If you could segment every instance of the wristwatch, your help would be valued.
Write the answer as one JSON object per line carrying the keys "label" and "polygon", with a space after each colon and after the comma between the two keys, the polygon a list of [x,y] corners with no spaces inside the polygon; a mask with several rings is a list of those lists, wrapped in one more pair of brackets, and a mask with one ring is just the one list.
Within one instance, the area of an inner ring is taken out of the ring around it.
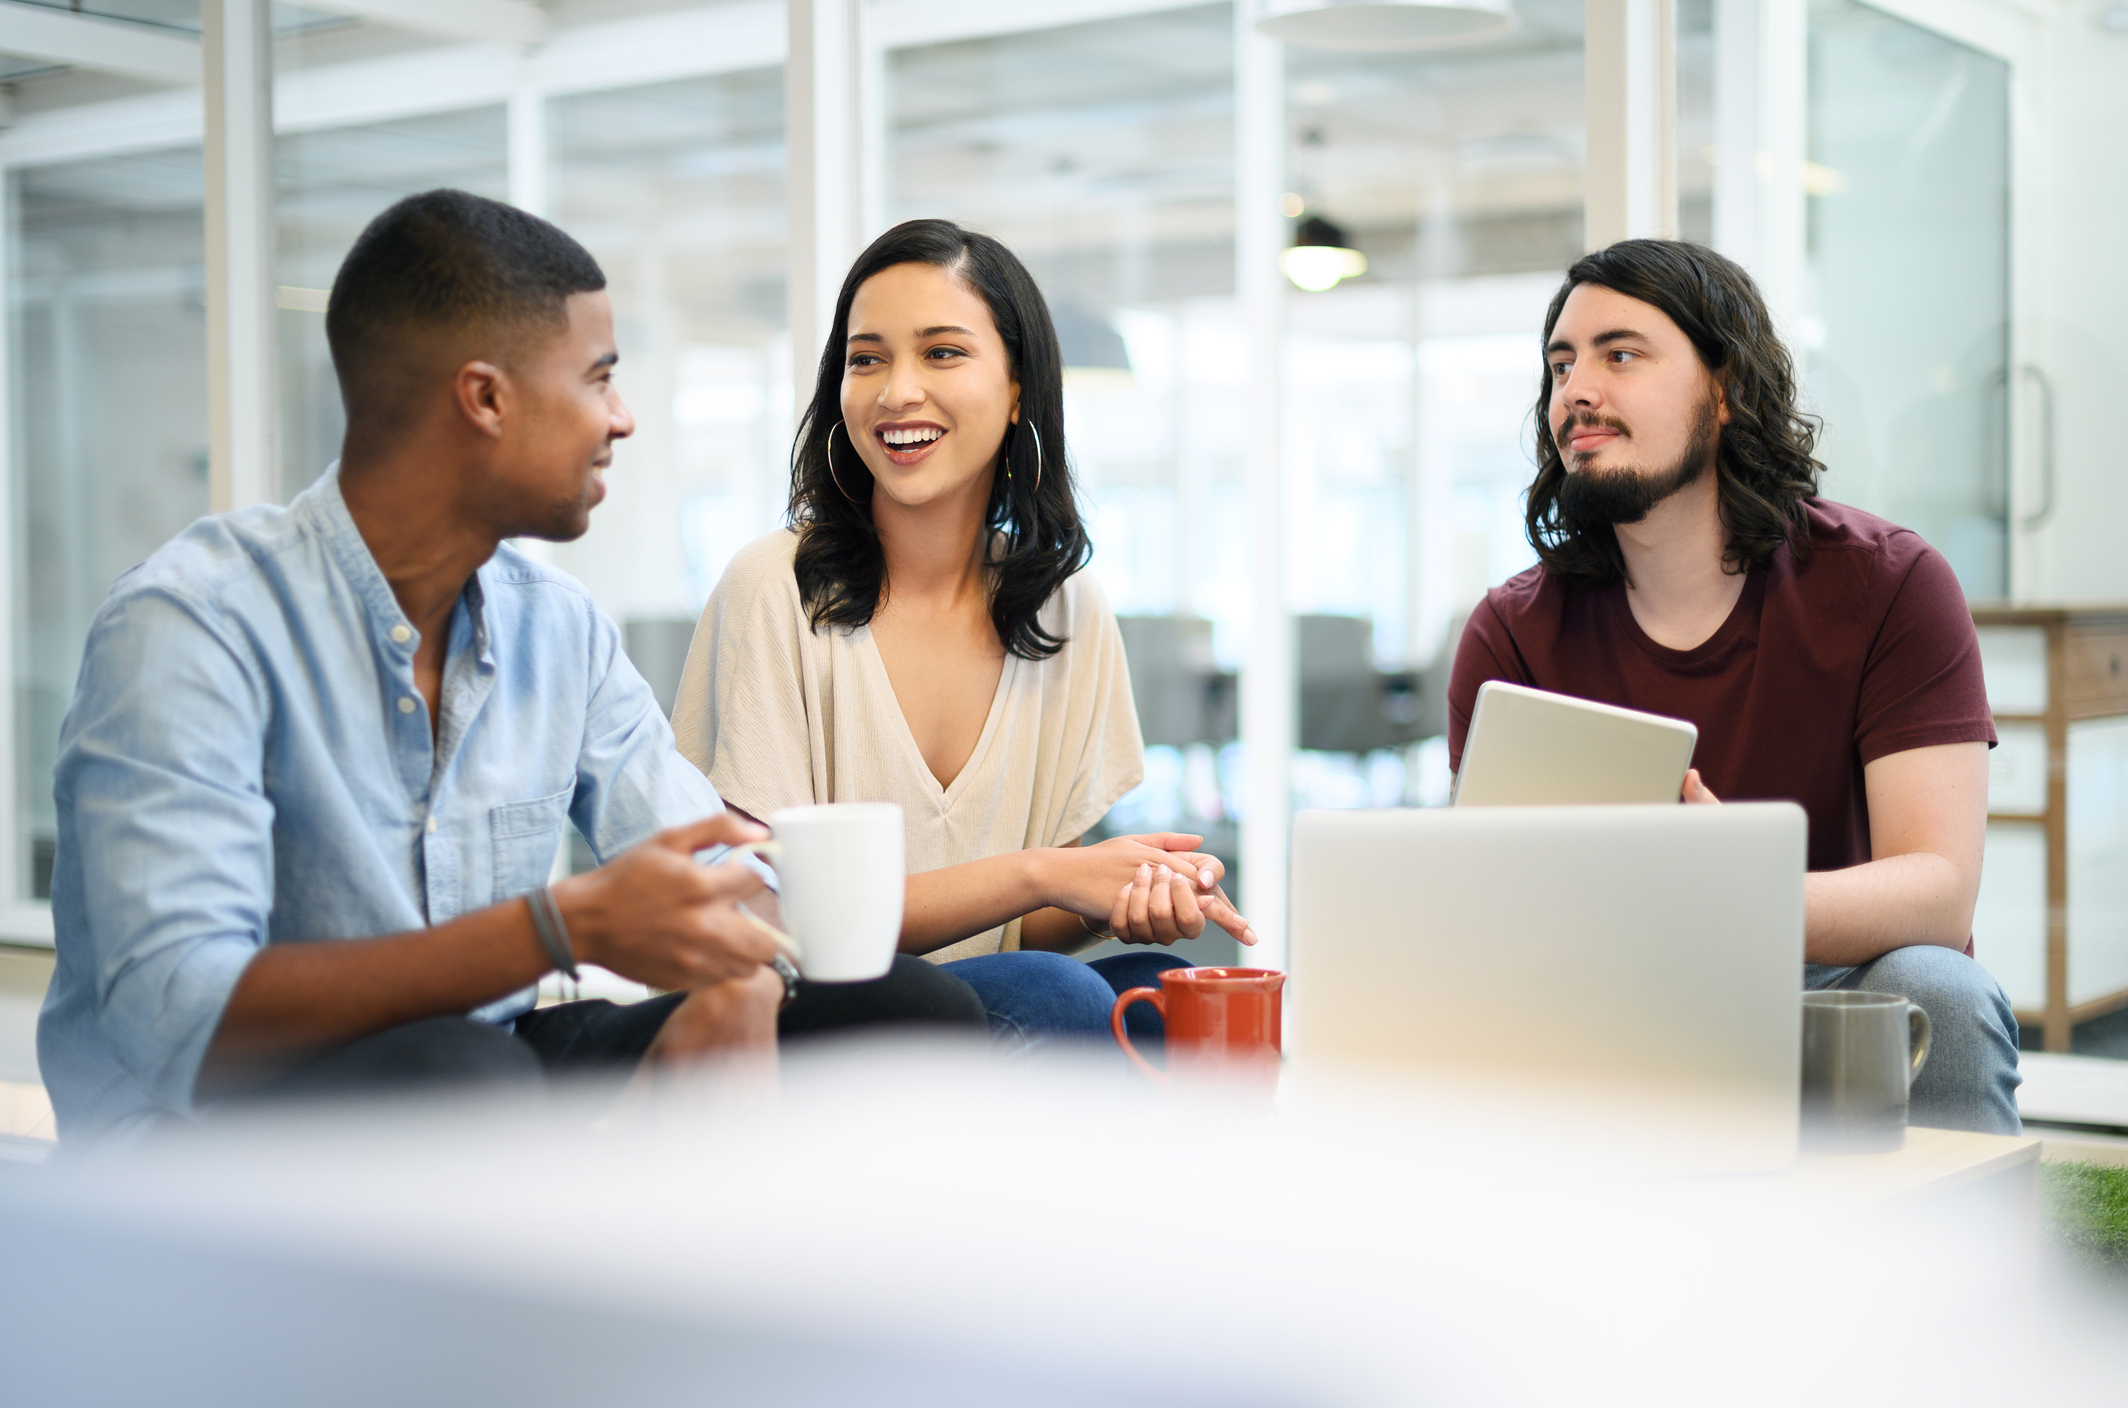
{"label": "wristwatch", "polygon": [[800,973],[784,954],[778,952],[772,956],[771,966],[784,983],[784,994],[781,1006],[786,1009],[797,997]]}

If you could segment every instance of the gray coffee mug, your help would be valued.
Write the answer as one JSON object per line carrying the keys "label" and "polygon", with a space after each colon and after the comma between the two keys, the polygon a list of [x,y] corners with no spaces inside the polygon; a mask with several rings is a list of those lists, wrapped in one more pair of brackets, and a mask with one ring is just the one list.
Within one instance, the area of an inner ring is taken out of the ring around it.
{"label": "gray coffee mug", "polygon": [[1901,997],[1864,991],[1824,991],[1803,994],[1802,1131],[1805,1146],[1848,1152],[1892,1151],[1902,1147],[1911,1081],[1923,1067],[1930,1047],[1930,1022],[1924,1010]]}

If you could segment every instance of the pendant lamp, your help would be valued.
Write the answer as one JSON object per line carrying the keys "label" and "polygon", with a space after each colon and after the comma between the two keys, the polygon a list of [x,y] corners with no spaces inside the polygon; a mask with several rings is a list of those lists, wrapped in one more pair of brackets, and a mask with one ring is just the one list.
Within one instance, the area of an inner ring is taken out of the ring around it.
{"label": "pendant lamp", "polygon": [[1519,23],[1507,0],[1267,0],[1256,28],[1267,36],[1299,47],[1354,51],[1413,50],[1450,47],[1483,42],[1511,32]]}
{"label": "pendant lamp", "polygon": [[1309,292],[1325,292],[1342,280],[1364,274],[1368,266],[1365,256],[1350,245],[1347,235],[1340,227],[1321,217],[1309,217],[1299,225],[1293,243],[1280,254],[1280,268],[1296,287]]}

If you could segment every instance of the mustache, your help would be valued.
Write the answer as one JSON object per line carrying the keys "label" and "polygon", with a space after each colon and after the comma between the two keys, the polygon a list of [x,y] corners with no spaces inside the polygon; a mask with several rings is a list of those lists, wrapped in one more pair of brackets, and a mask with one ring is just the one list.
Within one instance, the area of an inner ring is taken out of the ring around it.
{"label": "mustache", "polygon": [[1627,436],[1632,433],[1620,419],[1593,412],[1578,412],[1570,415],[1559,427],[1554,436],[1555,448],[1567,453],[1571,452],[1563,442],[1569,439],[1574,430],[1584,428],[1598,428],[1611,430]]}

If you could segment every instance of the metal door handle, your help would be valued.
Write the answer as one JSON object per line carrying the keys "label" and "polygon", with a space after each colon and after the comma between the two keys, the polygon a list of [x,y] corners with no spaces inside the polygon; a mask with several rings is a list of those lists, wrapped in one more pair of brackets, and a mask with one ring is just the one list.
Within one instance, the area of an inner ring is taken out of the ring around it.
{"label": "metal door handle", "polygon": [[2041,392],[2040,441],[2040,503],[2034,510],[2020,518],[2021,526],[2026,529],[2035,529],[2051,517],[2055,506],[2056,475],[2055,456],[2055,398],[2053,384],[2047,373],[2038,364],[2026,363],[2019,368],[2019,378],[2030,380]]}

